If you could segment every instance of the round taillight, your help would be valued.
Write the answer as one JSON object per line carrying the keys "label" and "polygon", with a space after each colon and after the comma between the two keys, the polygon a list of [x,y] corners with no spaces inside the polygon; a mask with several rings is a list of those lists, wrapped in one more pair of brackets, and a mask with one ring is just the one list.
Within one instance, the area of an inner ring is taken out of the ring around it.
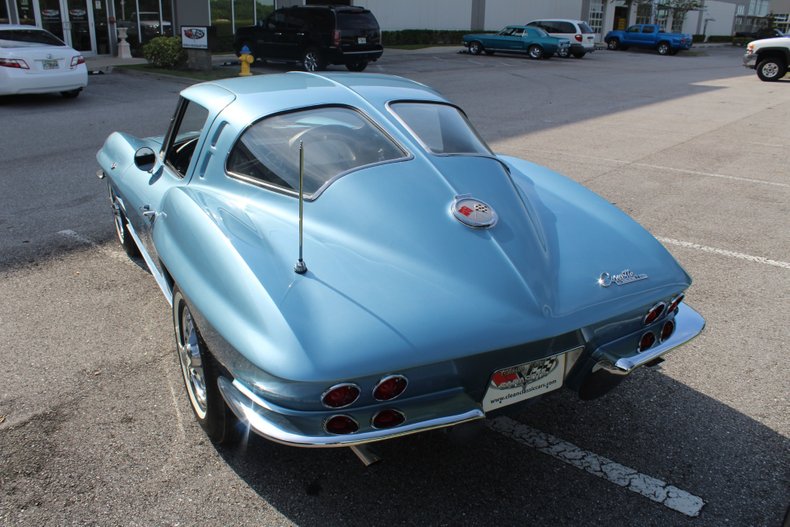
{"label": "round taillight", "polygon": [[398,375],[393,375],[382,378],[374,389],[373,394],[374,398],[379,401],[386,401],[394,399],[403,393],[407,386],[408,382],[404,376]]}
{"label": "round taillight", "polygon": [[377,413],[373,418],[371,422],[372,426],[377,429],[384,429],[394,427],[402,424],[405,420],[404,414],[397,410],[391,409],[385,409]]}
{"label": "round taillight", "polygon": [[325,430],[329,433],[338,435],[343,434],[351,434],[356,432],[359,427],[357,422],[352,417],[345,415],[334,415],[327,420],[324,425]]}
{"label": "round taillight", "polygon": [[663,302],[657,304],[651,308],[649,312],[645,316],[643,322],[646,325],[650,324],[656,321],[663,313],[666,307],[666,306]]}
{"label": "round taillight", "polygon": [[648,332],[643,334],[640,340],[639,345],[639,352],[642,352],[652,347],[656,340],[655,336],[652,332]]}
{"label": "round taillight", "polygon": [[660,336],[662,342],[666,340],[673,334],[675,327],[675,323],[670,320],[665,322],[662,328]]}
{"label": "round taillight", "polygon": [[576,34],[575,37],[576,41],[581,42],[582,42],[583,38],[581,34]]}
{"label": "round taillight", "polygon": [[324,406],[335,409],[345,407],[350,405],[356,401],[360,394],[359,388],[355,385],[351,383],[344,383],[333,386],[323,394],[321,399]]}
{"label": "round taillight", "polygon": [[681,293],[676,297],[672,300],[667,310],[669,314],[673,313],[684,299],[685,295]]}

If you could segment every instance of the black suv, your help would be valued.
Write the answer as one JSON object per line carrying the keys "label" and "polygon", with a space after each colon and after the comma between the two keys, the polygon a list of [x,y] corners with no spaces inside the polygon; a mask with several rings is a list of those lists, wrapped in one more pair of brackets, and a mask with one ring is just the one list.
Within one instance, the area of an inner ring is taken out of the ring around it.
{"label": "black suv", "polygon": [[239,55],[245,45],[255,59],[266,59],[301,62],[308,71],[322,70],[329,64],[343,64],[351,71],[363,71],[369,62],[377,60],[383,53],[379,23],[369,10],[360,7],[338,6],[297,6],[277,10],[254,26],[238,28],[234,40],[234,51]]}

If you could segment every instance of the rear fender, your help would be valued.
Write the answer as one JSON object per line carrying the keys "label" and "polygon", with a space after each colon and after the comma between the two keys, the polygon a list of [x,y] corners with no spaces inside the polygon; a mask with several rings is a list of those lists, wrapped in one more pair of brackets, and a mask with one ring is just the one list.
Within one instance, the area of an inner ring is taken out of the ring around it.
{"label": "rear fender", "polygon": [[[301,357],[299,344],[267,291],[207,210],[203,209],[184,188],[174,188],[165,195],[162,205],[162,214],[158,216],[153,231],[154,242],[160,259],[173,281],[177,283],[202,325],[201,332],[216,358],[230,371],[238,371],[233,365],[262,357],[276,362],[283,361],[299,364]],[[270,364],[256,364],[258,368],[269,370]],[[239,353],[247,359],[238,358]]]}

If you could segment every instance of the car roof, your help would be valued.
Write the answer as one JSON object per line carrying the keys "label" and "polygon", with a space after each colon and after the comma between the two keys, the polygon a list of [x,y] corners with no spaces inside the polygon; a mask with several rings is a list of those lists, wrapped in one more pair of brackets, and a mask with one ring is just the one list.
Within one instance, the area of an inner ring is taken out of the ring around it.
{"label": "car roof", "polygon": [[11,24],[0,24],[0,30],[6,29],[23,30],[34,30],[45,31],[41,28],[36,26],[31,25]]}
{"label": "car roof", "polygon": [[263,116],[294,109],[331,104],[344,105],[359,108],[373,107],[383,111],[387,103],[393,100],[410,100],[448,102],[432,89],[415,81],[391,75],[360,73],[311,73],[294,71],[281,74],[234,78],[207,82],[191,86],[182,91],[181,95],[218,112],[228,103],[227,98],[217,97],[217,93],[226,93],[233,97],[232,110],[226,113],[229,117],[248,122]]}
{"label": "car roof", "polygon": [[584,23],[584,21],[575,19],[571,19],[549,18],[541,18],[539,19],[535,19],[528,23],[529,24],[537,22],[569,22],[578,24],[580,23]]}

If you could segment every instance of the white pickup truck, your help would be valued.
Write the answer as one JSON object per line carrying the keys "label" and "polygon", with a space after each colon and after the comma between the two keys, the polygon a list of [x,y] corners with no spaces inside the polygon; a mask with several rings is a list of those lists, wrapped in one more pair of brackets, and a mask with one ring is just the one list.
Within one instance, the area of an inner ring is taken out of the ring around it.
{"label": "white pickup truck", "polygon": [[763,81],[775,81],[780,79],[787,73],[790,62],[790,37],[787,33],[784,37],[779,37],[756,40],[748,43],[745,54],[743,58],[744,66],[756,70],[758,77]]}

